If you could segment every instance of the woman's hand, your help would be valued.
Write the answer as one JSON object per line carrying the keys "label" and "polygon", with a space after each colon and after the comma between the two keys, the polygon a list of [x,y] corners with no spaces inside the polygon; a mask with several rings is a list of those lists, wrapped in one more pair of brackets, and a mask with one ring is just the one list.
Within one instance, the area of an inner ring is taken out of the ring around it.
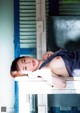
{"label": "woman's hand", "polygon": [[46,52],[42,57],[43,60],[45,60],[49,58],[50,56],[54,54],[54,52],[50,51]]}

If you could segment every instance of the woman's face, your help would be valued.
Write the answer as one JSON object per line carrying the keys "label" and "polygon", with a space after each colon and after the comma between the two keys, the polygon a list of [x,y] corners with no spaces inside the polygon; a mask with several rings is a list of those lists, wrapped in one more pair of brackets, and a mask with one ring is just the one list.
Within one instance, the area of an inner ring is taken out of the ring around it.
{"label": "woman's face", "polygon": [[36,59],[28,56],[23,58],[22,58],[18,60],[17,64],[20,71],[34,71],[38,68],[39,64],[39,61]]}

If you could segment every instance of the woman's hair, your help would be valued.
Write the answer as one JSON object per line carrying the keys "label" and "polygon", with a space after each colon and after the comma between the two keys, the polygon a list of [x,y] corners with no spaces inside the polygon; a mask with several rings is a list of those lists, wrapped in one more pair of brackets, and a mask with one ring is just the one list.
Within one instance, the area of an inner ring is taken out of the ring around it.
{"label": "woman's hair", "polygon": [[11,65],[10,71],[10,75],[13,77],[14,77],[18,76],[19,72],[18,74],[19,69],[17,64],[18,60],[21,60],[19,59],[26,57],[24,56],[20,57],[16,57],[18,58],[14,59]]}

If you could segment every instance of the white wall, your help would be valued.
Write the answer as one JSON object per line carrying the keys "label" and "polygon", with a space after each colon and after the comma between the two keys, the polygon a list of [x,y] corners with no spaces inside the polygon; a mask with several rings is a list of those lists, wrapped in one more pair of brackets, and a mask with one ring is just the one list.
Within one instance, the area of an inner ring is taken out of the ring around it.
{"label": "white wall", "polygon": [[5,106],[7,107],[7,111],[11,110],[10,111],[12,112],[6,112],[8,113],[12,113],[14,105],[14,81],[12,77],[11,77],[9,73],[10,69],[11,61],[13,60],[14,56],[14,47],[13,43],[14,33],[14,19],[13,14],[14,16],[13,7],[13,0],[0,0],[0,113],[1,111],[1,106]]}

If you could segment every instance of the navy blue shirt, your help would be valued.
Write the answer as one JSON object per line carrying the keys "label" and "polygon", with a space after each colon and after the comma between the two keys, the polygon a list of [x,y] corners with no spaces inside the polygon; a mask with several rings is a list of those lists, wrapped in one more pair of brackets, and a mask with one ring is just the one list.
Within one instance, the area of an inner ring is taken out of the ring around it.
{"label": "navy blue shirt", "polygon": [[[80,73],[80,50],[73,51],[65,50],[60,50],[58,51],[51,56],[45,61],[43,63],[40,67],[39,69],[40,69],[46,65],[48,63],[54,58],[57,56],[61,56],[65,64],[65,65],[70,77],[75,76],[76,76],[77,72],[75,73],[74,74],[75,70],[78,70]],[[80,74],[79,73],[79,75],[80,75]]]}

